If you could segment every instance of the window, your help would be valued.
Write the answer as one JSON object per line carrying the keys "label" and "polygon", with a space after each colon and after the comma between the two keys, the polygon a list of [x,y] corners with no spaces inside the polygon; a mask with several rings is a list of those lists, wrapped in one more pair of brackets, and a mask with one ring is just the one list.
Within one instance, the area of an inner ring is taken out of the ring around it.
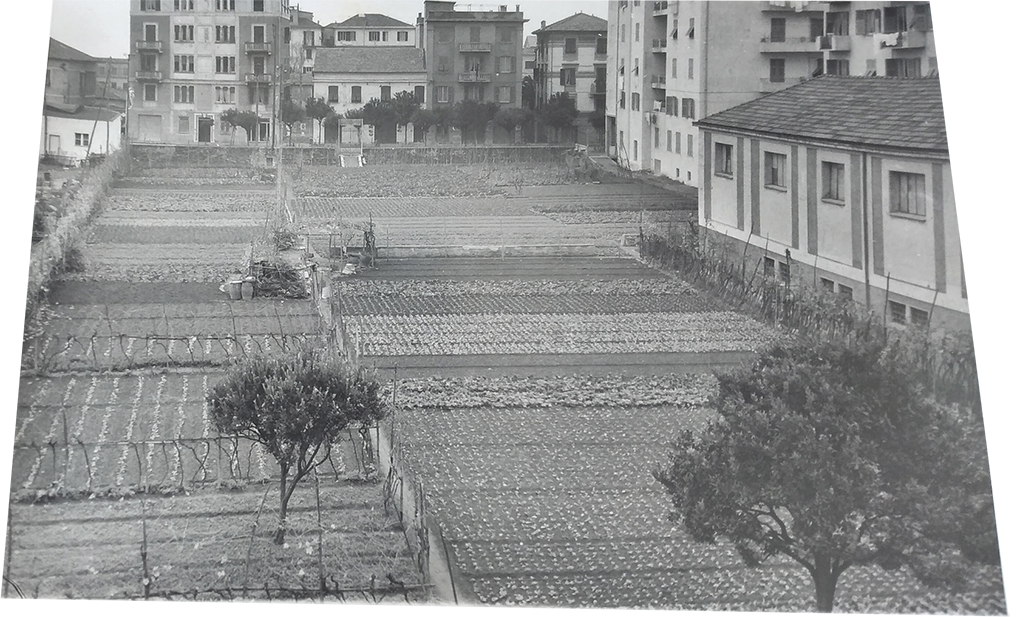
{"label": "window", "polygon": [[786,155],[775,153],[765,152],[764,161],[764,182],[765,186],[778,187],[786,187]]}
{"label": "window", "polygon": [[89,133],[75,133],[75,146],[89,146]]}
{"label": "window", "polygon": [[194,86],[174,86],[174,103],[194,103]]}
{"label": "window", "polygon": [[677,58],[673,58],[671,64],[671,74],[672,78],[677,78],[678,74],[677,67]]}
{"label": "window", "polygon": [[157,100],[157,88],[156,84],[145,84],[143,91],[143,100],[147,102],[153,102]]}
{"label": "window", "polygon": [[789,284],[791,280],[791,276],[790,263],[783,261],[778,263],[779,269],[779,277],[782,282]]}
{"label": "window", "polygon": [[450,61],[449,57],[439,56],[437,64],[437,73],[449,73]]}
{"label": "window", "polygon": [[265,70],[266,60],[264,56],[257,56],[252,59],[252,69],[255,75],[265,75]]}
{"label": "window", "polygon": [[695,103],[693,98],[682,98],[681,101],[681,117],[695,119]]}
{"label": "window", "polygon": [[634,37],[634,41],[639,43],[640,39],[640,26],[641,26],[640,22],[634,24],[635,30]]}
{"label": "window", "polygon": [[634,67],[633,71],[636,76],[640,74],[640,59],[636,57],[634,59]]}
{"label": "window", "polygon": [[232,132],[233,128],[230,124],[226,122],[221,120],[220,123],[220,134],[228,135]]}
{"label": "window", "polygon": [[220,11],[235,11],[235,0],[216,0],[216,9]]}
{"label": "window", "polygon": [[855,15],[856,27],[856,34],[860,36],[865,35],[870,35],[881,32],[881,9],[871,9],[869,10],[858,10]]}
{"label": "window", "polygon": [[841,59],[833,60],[831,59],[826,61],[826,74],[831,75],[847,76],[850,74],[849,65],[849,60]]}
{"label": "window", "polygon": [[51,84],[51,73],[50,69],[46,69],[45,86],[50,88]]}
{"label": "window", "polygon": [[304,31],[302,34],[303,41],[303,45],[308,46],[315,46],[315,31]]}
{"label": "window", "polygon": [[471,26],[469,32],[470,42],[476,43],[480,41],[480,32],[481,28],[478,26]]}
{"label": "window", "polygon": [[899,324],[905,324],[907,316],[907,309],[906,305],[901,303],[889,300],[888,303],[889,314],[892,321]]}
{"label": "window", "polygon": [[174,55],[174,71],[181,73],[194,73],[194,56],[190,55]]}
{"label": "window", "polygon": [[621,42],[626,42],[626,35],[627,31],[626,27],[622,24],[620,26],[620,37],[619,37]]}
{"label": "window", "polygon": [[576,86],[576,68],[560,68],[560,85],[567,86]]}
{"label": "window", "polygon": [[565,44],[564,53],[567,55],[577,55],[577,38],[565,38]]}
{"label": "window", "polygon": [[452,27],[439,27],[436,31],[436,35],[439,43],[449,43],[453,41],[453,31]]}
{"label": "window", "polygon": [[236,33],[235,26],[215,26],[215,41],[218,43],[236,43]]}
{"label": "window", "polygon": [[632,153],[633,157],[635,160],[639,159],[638,142],[637,140],[633,140],[633,149]]}
{"label": "window", "polygon": [[694,58],[688,58],[688,73],[687,77],[690,81],[694,79]]}
{"label": "window", "polygon": [[694,157],[694,134],[687,134],[687,157]]}
{"label": "window", "polygon": [[160,11],[160,0],[141,0],[140,5],[140,11]]}
{"label": "window", "polygon": [[838,284],[838,290],[840,295],[852,301],[854,295],[853,288],[842,284]]}
{"label": "window", "polygon": [[673,96],[667,96],[666,98],[665,113],[669,116],[679,116],[679,99]]}
{"label": "window", "polygon": [[264,0],[253,0],[253,12],[265,12],[265,4]]}
{"label": "window", "polygon": [[515,56],[499,56],[498,71],[500,73],[510,73],[514,72],[515,64]]}
{"label": "window", "polygon": [[303,67],[302,68],[302,73],[307,74],[308,74],[312,73],[313,69],[314,68],[309,66],[305,66]]}
{"label": "window", "polygon": [[840,202],[845,201],[844,186],[844,165],[830,162],[822,162],[822,171],[823,199]]}
{"label": "window", "polygon": [[672,152],[672,141],[673,135],[672,131],[668,130],[667,129],[667,133],[666,148],[668,152]]}
{"label": "window", "polygon": [[914,16],[910,24],[910,27],[923,32],[930,32],[932,28],[930,10],[930,6],[927,4],[918,4],[913,6],[914,12]]}
{"label": "window", "polygon": [[382,31],[382,41],[384,42],[388,41],[388,36],[389,32],[387,31]]}
{"label": "window", "polygon": [[156,24],[144,24],[144,40],[148,42],[154,42],[158,40],[158,33]]}
{"label": "window", "polygon": [[215,60],[216,64],[216,73],[223,74],[234,74],[236,71],[236,59],[232,56],[217,56]]}
{"label": "window", "polygon": [[194,11],[194,0],[174,0],[174,11]]}
{"label": "window", "polygon": [[186,134],[190,132],[190,120],[189,116],[178,116],[178,133],[182,134]]}
{"label": "window", "polygon": [[419,103],[424,104],[425,102],[425,86],[418,85],[414,87],[414,100]]}
{"label": "window", "polygon": [[600,35],[596,40],[596,55],[603,55],[607,54],[607,37]]}
{"label": "window", "polygon": [[380,93],[380,98],[382,101],[386,101],[390,100],[391,96],[391,87],[387,85],[385,86],[381,86]]}
{"label": "window", "polygon": [[499,30],[500,40],[501,43],[514,43],[514,36],[515,32],[513,28],[502,28]]}
{"label": "window", "polygon": [[781,83],[785,82],[785,59],[779,58],[772,58],[770,61],[770,82],[775,83]]}
{"label": "window", "polygon": [[916,78],[921,77],[921,58],[892,58],[886,60],[886,76],[893,77],[897,77]]}
{"label": "window", "polygon": [[828,12],[826,15],[826,35],[845,36],[849,35],[849,12]]}
{"label": "window", "polygon": [[929,57],[928,60],[929,69],[928,76],[938,76],[938,66],[936,57]]}
{"label": "window", "polygon": [[729,144],[716,143],[715,148],[715,173],[718,175],[732,176],[733,172],[732,165],[732,158],[733,146]]}
{"label": "window", "polygon": [[381,33],[378,31],[370,31],[368,34],[368,40],[371,42],[377,42],[381,40]]}
{"label": "window", "polygon": [[217,86],[215,89],[216,103],[224,103],[231,104],[236,102],[236,88],[224,86],[223,87]]}
{"label": "window", "polygon": [[626,109],[627,92],[621,91],[620,93],[619,108],[622,109]]}
{"label": "window", "polygon": [[337,40],[345,42],[352,42],[356,41],[356,31],[337,31]]}
{"label": "window", "polygon": [[913,325],[922,326],[926,326],[929,321],[929,315],[928,311],[912,307],[910,309],[910,320]]}
{"label": "window", "polygon": [[636,111],[640,111],[640,94],[635,92],[631,94],[631,109]]}
{"label": "window", "polygon": [[786,18],[772,18],[770,24],[770,42],[776,43],[779,42],[785,42],[786,38]]}
{"label": "window", "polygon": [[885,27],[884,33],[892,33],[903,32],[908,29],[907,14],[907,10],[906,6],[896,6],[884,8],[883,19]]}
{"label": "window", "polygon": [[335,103],[339,102],[339,86],[328,86],[328,95],[327,102],[331,103]]}
{"label": "window", "polygon": [[252,38],[254,43],[262,43],[266,42],[265,35],[265,25],[255,25],[252,30],[253,36]]}
{"label": "window", "polygon": [[471,100],[480,101],[484,100],[484,85],[478,84],[466,84],[464,90],[464,99]]}
{"label": "window", "polygon": [[407,42],[409,38],[408,31],[398,31],[397,34],[397,41],[400,42]]}
{"label": "window", "polygon": [[822,288],[826,291],[831,293],[835,293],[835,285],[834,281],[827,279],[823,277],[820,280]]}
{"label": "window", "polygon": [[305,59],[308,60],[312,60],[313,58],[313,49],[309,47],[305,49]]}
{"label": "window", "polygon": [[174,40],[177,42],[194,42],[194,25],[174,25]]}
{"label": "window", "polygon": [[267,104],[269,100],[269,85],[262,85],[260,86],[249,86],[249,98],[261,105],[263,104]]}
{"label": "window", "polygon": [[905,214],[921,217],[926,216],[925,176],[917,173],[895,172],[890,172],[889,182],[890,198],[890,213]]}
{"label": "window", "polygon": [[513,96],[513,88],[510,86],[499,86],[498,91],[498,103],[511,103]]}
{"label": "window", "polygon": [[285,27],[284,30],[284,43],[290,43],[291,41],[291,31],[289,27]]}
{"label": "window", "polygon": [[437,103],[446,103],[450,102],[450,86],[437,86],[435,91],[436,99]]}
{"label": "window", "polygon": [[876,68],[877,64],[875,59],[866,59],[866,69],[865,76],[871,77],[876,76]]}
{"label": "window", "polygon": [[775,275],[775,260],[768,257],[764,257],[763,262],[763,275],[767,278],[773,278]]}
{"label": "window", "polygon": [[688,30],[686,34],[687,37],[692,39],[694,38],[695,18],[690,18],[689,22],[689,26]]}

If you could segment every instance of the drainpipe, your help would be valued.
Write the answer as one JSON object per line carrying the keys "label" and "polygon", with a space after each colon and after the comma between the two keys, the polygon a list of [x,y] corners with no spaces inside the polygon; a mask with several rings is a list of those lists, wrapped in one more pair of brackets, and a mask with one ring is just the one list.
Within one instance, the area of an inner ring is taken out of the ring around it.
{"label": "drainpipe", "polygon": [[868,209],[868,166],[868,158],[866,152],[861,152],[862,160],[862,216],[863,220],[862,233],[862,247],[865,288],[865,301],[869,312],[872,308],[871,301],[870,268],[870,247],[868,222],[869,218]]}

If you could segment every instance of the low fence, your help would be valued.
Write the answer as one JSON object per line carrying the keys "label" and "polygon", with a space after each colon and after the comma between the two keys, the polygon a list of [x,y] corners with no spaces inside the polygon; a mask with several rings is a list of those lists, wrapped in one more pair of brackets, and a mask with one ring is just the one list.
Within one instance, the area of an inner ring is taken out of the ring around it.
{"label": "low fence", "polygon": [[[462,165],[528,163],[562,163],[563,156],[570,148],[563,146],[536,145],[532,146],[510,146],[488,145],[475,146],[443,145],[430,146],[416,145],[386,146],[366,146],[364,154],[367,165],[442,165],[453,164]],[[285,164],[307,165],[339,165],[335,146],[307,146],[303,147],[288,147],[283,149],[283,160]]]}

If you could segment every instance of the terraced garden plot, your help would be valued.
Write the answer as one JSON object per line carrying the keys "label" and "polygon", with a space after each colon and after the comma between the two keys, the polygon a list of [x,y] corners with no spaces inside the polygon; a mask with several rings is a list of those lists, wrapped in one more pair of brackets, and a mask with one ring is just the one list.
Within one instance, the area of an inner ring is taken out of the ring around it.
{"label": "terraced garden plot", "polygon": [[252,214],[263,213],[276,201],[275,191],[269,190],[254,191],[250,190],[174,190],[170,188],[114,188],[107,199],[106,211],[199,212],[227,212]]}
{"label": "terraced garden plot", "polygon": [[572,314],[577,315],[647,313],[686,313],[719,311],[718,303],[700,296],[677,294],[653,296],[640,296],[580,294],[547,296],[494,296],[481,295],[446,297],[441,296],[419,297],[393,297],[341,296],[340,303],[345,315],[426,315],[511,314]]}
{"label": "terraced garden plot", "polygon": [[145,245],[205,245],[242,244],[259,240],[265,236],[264,227],[257,225],[194,225],[184,222],[158,226],[116,225],[104,221],[92,229],[89,241],[96,244]]}
{"label": "terraced garden plot", "polygon": [[515,216],[529,216],[534,214],[525,200],[513,200],[500,196],[474,197],[413,197],[395,196],[391,197],[305,197],[296,199],[295,214],[299,220],[327,220],[337,222],[341,219],[363,219],[367,222],[367,218],[436,217]]}
{"label": "terraced garden plot", "polygon": [[[256,482],[271,479],[276,472],[275,461],[262,446],[245,439],[222,438],[212,423],[204,400],[221,375],[215,372],[188,373],[71,375],[22,379],[16,422],[12,474],[12,490],[26,495],[56,486],[70,492],[91,492],[142,487],[183,488],[219,481]],[[356,432],[349,433],[334,453],[328,472],[343,477],[357,477],[359,456],[354,444],[362,441]]]}
{"label": "terraced garden plot", "polygon": [[[261,486],[233,492],[206,492],[145,500],[147,555],[152,594],[221,588],[250,588],[248,598],[265,599],[262,585],[318,588],[318,521],[314,488],[306,483],[294,492],[288,517],[288,541],[283,547],[271,544],[276,516],[272,493],[258,522],[253,543],[251,532],[264,491]],[[143,573],[139,551],[142,540],[142,500],[135,498],[118,501],[96,500],[12,506],[10,516],[12,528],[8,576],[30,597],[112,599],[143,596]],[[384,512],[379,484],[336,483],[323,480],[320,490],[324,570],[328,578],[344,587],[370,587],[374,576],[377,587],[388,588],[387,573],[409,585],[421,583],[394,514]],[[197,599],[220,600],[214,593],[199,594]],[[422,593],[416,592],[409,599],[422,600]],[[402,594],[388,600],[404,602]]]}
{"label": "terraced garden plot", "polygon": [[553,281],[557,283],[585,281],[603,281],[607,286],[627,284],[631,281],[667,280],[665,275],[631,258],[621,257],[617,255],[596,257],[563,255],[535,257],[483,257],[389,258],[381,259],[378,269],[360,272],[357,278],[361,280],[398,281],[402,284],[421,281],[485,281],[504,280],[516,284],[522,281]]}
{"label": "terraced garden plot", "polygon": [[515,354],[589,354],[754,351],[778,339],[778,334],[745,316],[727,312],[687,313],[664,313],[570,314],[357,315],[347,319],[347,331],[357,341],[364,356]]}

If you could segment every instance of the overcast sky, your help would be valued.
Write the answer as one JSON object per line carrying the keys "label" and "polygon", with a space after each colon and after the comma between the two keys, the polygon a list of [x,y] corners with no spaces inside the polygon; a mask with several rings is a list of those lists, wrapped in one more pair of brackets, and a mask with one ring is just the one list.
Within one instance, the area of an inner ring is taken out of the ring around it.
{"label": "overcast sky", "polygon": [[[130,48],[129,31],[129,0],[53,0],[51,36],[84,52],[97,57],[126,57]],[[291,4],[312,12],[317,22],[324,25],[361,13],[382,13],[413,25],[417,16],[423,9],[423,0],[303,0]],[[519,4],[527,20],[524,33],[529,34],[540,27],[542,19],[550,24],[577,12],[584,12],[606,18],[608,10],[608,0],[505,0],[510,10]],[[473,6],[483,10],[496,9],[501,2],[463,3],[462,8]]]}

